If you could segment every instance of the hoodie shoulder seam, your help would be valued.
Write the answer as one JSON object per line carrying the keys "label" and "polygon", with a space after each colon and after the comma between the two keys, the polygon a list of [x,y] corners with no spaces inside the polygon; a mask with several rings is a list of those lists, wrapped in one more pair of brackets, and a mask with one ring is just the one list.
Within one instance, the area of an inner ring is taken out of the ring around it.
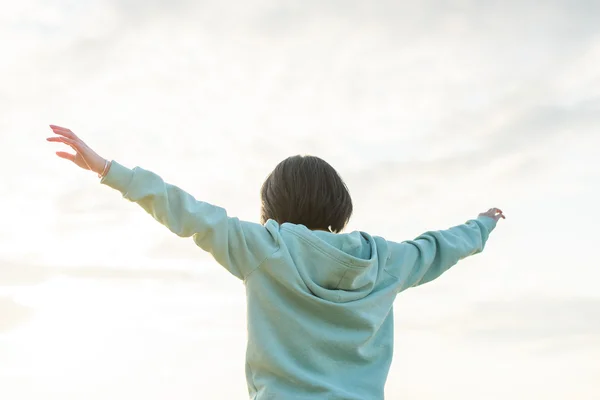
{"label": "hoodie shoulder seam", "polygon": [[272,253],[268,255],[253,269],[246,275],[243,282],[246,283],[249,278],[255,271],[259,270],[264,263],[269,259],[275,255],[275,254],[281,250],[281,246],[277,246],[279,247]]}

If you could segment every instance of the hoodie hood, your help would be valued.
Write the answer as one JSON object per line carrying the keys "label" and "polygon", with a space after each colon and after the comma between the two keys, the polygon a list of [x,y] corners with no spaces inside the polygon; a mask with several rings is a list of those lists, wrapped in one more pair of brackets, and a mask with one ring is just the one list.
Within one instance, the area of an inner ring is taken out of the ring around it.
{"label": "hoodie hood", "polygon": [[378,277],[379,265],[375,239],[366,233],[357,231],[339,234],[323,231],[312,231],[302,225],[286,224],[281,225],[282,236],[287,237],[288,250],[298,270],[300,277],[314,295],[328,301],[341,303],[358,300],[370,294],[374,287]]}

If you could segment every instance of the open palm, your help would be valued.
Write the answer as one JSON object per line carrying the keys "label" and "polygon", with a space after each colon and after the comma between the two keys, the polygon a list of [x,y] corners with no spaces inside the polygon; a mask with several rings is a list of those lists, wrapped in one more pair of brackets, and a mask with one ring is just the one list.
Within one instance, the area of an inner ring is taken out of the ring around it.
{"label": "open palm", "polygon": [[61,151],[55,153],[60,157],[69,160],[81,168],[93,171],[100,174],[103,170],[107,161],[94,151],[69,129],[54,125],[50,125],[50,127],[57,136],[47,138],[47,141],[52,142],[58,142],[66,144],[72,148],[75,152],[75,154]]}

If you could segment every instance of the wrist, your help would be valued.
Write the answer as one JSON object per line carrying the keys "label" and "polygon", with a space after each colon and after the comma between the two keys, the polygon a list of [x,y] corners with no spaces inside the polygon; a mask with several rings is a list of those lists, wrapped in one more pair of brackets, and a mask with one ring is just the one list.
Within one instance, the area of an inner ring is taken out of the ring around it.
{"label": "wrist", "polygon": [[111,163],[110,161],[105,159],[105,160],[102,161],[101,168],[97,171],[95,171],[98,175],[99,178],[104,178],[107,174],[110,168]]}

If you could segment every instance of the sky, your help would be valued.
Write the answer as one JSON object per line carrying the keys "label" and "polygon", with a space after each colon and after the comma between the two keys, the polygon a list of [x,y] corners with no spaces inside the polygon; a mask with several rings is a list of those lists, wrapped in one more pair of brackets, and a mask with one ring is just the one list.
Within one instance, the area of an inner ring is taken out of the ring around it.
{"label": "sky", "polygon": [[177,238],[113,190],[99,185],[97,177],[54,156],[59,147],[46,142],[50,123],[70,128],[100,154],[130,167],[140,166],[243,219],[259,221],[259,186],[277,162],[293,154],[314,154],[327,160],[342,174],[352,195],[356,211],[347,230],[361,230],[399,242],[424,232],[457,225],[492,207],[500,207],[507,216],[492,234],[483,254],[464,260],[433,283],[401,293],[395,304],[395,355],[385,391],[388,399],[600,399],[600,270],[596,255],[600,177],[600,2],[590,1],[324,1],[63,1],[25,0],[4,5],[0,18],[0,144],[3,148],[0,205],[4,211],[0,240],[0,397],[10,399],[248,398],[244,376],[245,304],[243,286],[188,240]]}

